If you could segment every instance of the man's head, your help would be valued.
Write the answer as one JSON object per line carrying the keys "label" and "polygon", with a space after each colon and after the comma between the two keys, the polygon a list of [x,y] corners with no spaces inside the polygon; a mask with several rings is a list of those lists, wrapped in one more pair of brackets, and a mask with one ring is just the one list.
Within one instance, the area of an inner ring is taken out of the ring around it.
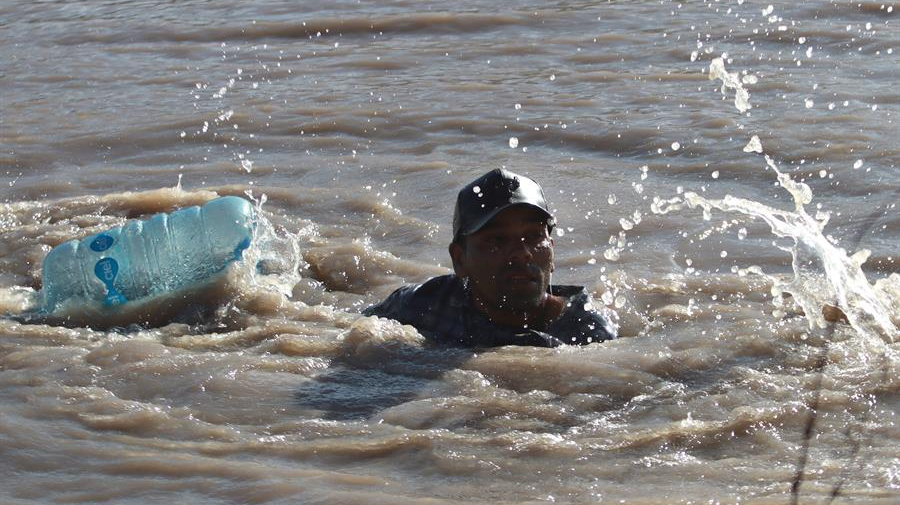
{"label": "man's head", "polygon": [[541,187],[532,179],[504,169],[495,169],[483,175],[467,185],[458,193],[453,219],[453,243],[461,238],[476,232],[484,226],[494,217],[505,209],[515,205],[523,205],[533,207],[545,215],[549,233],[555,224],[555,220],[549,210]]}
{"label": "man's head", "polygon": [[500,321],[511,315],[527,318],[540,310],[547,296],[553,264],[553,243],[550,233],[555,223],[539,185],[531,179],[502,169],[496,169],[480,177],[462,189],[457,198],[453,223],[454,238],[449,249],[456,275],[467,280],[475,305],[489,316]]}

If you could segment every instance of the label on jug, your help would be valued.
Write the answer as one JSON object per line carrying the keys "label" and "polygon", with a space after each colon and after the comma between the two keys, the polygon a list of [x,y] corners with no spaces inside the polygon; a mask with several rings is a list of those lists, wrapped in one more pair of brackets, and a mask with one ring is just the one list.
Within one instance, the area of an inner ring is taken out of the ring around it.
{"label": "label on jug", "polygon": [[90,249],[96,252],[101,252],[106,250],[110,248],[114,242],[114,238],[112,236],[105,234],[99,234],[90,244]]}
{"label": "label on jug", "polygon": [[104,284],[107,290],[107,293],[104,301],[106,305],[119,305],[124,303],[128,300],[114,288],[113,283],[118,273],[118,264],[116,260],[112,258],[103,258],[95,264],[94,273]]}

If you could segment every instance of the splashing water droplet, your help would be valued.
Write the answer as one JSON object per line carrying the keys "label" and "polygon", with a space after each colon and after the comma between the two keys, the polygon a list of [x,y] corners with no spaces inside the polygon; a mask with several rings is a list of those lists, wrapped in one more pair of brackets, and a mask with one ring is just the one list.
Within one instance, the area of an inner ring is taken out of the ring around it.
{"label": "splashing water droplet", "polygon": [[725,70],[725,66],[724,59],[720,57],[714,59],[710,64],[708,78],[711,80],[721,79],[722,83],[721,91],[724,95],[727,89],[734,89],[735,93],[734,106],[741,112],[745,112],[751,108],[749,101],[749,92],[744,88],[739,78],[737,73],[730,73]]}
{"label": "splashing water droplet", "polygon": [[601,295],[601,299],[605,305],[609,306],[610,305],[614,302],[614,295],[610,291],[606,291]]}
{"label": "splashing water droplet", "polygon": [[862,167],[863,165],[863,160],[859,159],[855,161],[855,162],[853,165],[853,169],[858,169]]}
{"label": "splashing water droplet", "polygon": [[760,140],[758,136],[754,135],[748,143],[743,149],[743,152],[747,152],[747,153],[751,152],[762,153],[763,151],[762,145]]}
{"label": "splashing water droplet", "polygon": [[678,151],[680,148],[681,147],[679,142],[673,142],[671,145],[671,149],[674,151]]}
{"label": "splashing water droplet", "polygon": [[519,143],[519,139],[516,137],[510,137],[508,142],[509,146],[509,147],[514,149],[518,147]]}

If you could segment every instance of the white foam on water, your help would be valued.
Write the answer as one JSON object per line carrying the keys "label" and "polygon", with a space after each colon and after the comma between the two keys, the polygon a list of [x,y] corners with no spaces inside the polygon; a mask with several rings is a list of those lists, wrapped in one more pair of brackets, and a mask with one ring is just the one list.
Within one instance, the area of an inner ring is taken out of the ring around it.
{"label": "white foam on water", "polygon": [[40,303],[40,298],[37,291],[32,288],[24,286],[10,286],[0,288],[0,314],[18,314],[34,310],[36,310]]}

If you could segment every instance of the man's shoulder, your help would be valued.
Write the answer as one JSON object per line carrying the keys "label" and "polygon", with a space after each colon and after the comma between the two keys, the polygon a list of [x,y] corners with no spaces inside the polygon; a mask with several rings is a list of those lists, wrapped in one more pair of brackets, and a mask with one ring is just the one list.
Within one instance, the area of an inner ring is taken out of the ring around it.
{"label": "man's shoulder", "polygon": [[403,286],[391,293],[384,301],[366,308],[362,313],[368,316],[372,315],[396,319],[405,323],[412,323],[409,317],[421,317],[423,310],[438,303],[453,303],[462,292],[462,282],[453,274],[449,274],[432,278],[423,283]]}
{"label": "man's shoulder", "polygon": [[608,317],[597,308],[592,298],[585,288],[581,286],[552,286],[552,293],[567,299],[562,313],[551,325],[549,330],[565,343],[581,345],[615,339],[617,330]]}
{"label": "man's shoulder", "polygon": [[453,296],[462,292],[463,288],[462,281],[454,274],[448,274],[446,275],[434,277],[415,287],[416,296],[423,298],[430,297]]}
{"label": "man's shoulder", "polygon": [[465,340],[466,333],[464,320],[465,292],[462,281],[452,274],[432,278],[421,284],[405,286],[397,289],[383,301],[364,310],[363,314],[367,316],[377,316],[396,320],[401,323],[414,326],[425,336],[435,341],[461,343]]}

